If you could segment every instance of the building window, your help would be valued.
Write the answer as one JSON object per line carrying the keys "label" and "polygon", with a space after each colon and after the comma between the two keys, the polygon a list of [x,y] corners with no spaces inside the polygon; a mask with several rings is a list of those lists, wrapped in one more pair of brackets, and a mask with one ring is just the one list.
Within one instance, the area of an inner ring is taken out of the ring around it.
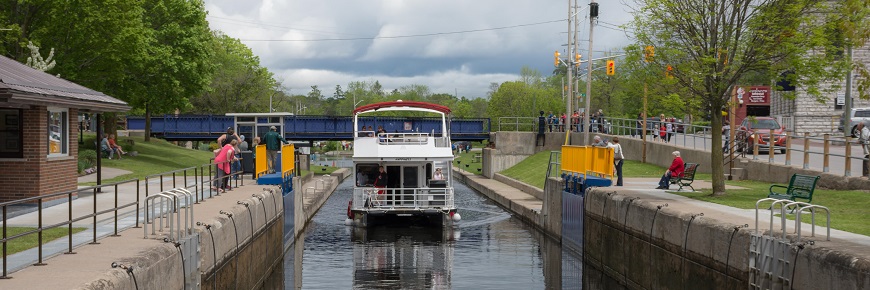
{"label": "building window", "polygon": [[48,156],[64,156],[68,155],[69,126],[68,121],[69,121],[67,109],[53,108],[49,108],[48,113]]}
{"label": "building window", "polygon": [[22,111],[18,109],[0,109],[0,141],[0,158],[23,158],[22,129]]}

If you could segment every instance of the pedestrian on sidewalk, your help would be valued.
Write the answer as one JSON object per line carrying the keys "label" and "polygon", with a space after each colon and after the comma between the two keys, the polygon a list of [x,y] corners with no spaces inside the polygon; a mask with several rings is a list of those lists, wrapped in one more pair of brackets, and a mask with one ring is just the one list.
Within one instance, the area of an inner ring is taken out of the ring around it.
{"label": "pedestrian on sidewalk", "polygon": [[616,186],[623,186],[623,171],[622,169],[624,156],[618,137],[613,137],[607,147],[609,148],[613,148],[614,152],[614,162],[617,178]]}
{"label": "pedestrian on sidewalk", "polygon": [[282,136],[277,131],[276,126],[271,126],[269,132],[264,135],[263,139],[266,144],[267,156],[268,167],[269,173],[275,173],[275,166],[278,161],[278,153],[281,148],[281,143],[286,144],[290,143]]}
{"label": "pedestrian on sidewalk", "polygon": [[235,148],[238,144],[238,139],[233,139],[216,153],[214,161],[217,167],[217,178],[215,181],[215,189],[224,192],[228,189],[232,189],[229,185],[228,176],[231,172],[231,163],[238,160],[235,156]]}
{"label": "pedestrian on sidewalk", "polygon": [[861,122],[856,126],[856,130],[859,134],[858,135],[859,139],[858,141],[861,146],[863,150],[864,155],[864,159],[862,163],[862,176],[870,177],[870,129],[866,126],[865,122]]}

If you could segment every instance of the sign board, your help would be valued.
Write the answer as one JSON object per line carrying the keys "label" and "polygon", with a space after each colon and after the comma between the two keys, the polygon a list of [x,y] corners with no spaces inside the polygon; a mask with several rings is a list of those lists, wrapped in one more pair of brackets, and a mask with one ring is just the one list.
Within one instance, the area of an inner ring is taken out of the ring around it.
{"label": "sign board", "polygon": [[836,99],[836,105],[840,106],[844,106],[845,104],[845,93],[838,93]]}
{"label": "sign board", "polygon": [[746,87],[738,87],[737,92],[737,96],[739,100],[743,100],[743,104],[754,105],[770,105],[770,97],[771,91],[769,86],[748,86]]}
{"label": "sign board", "polygon": [[409,131],[412,130],[412,123],[410,122],[404,122],[404,129],[405,131]]}

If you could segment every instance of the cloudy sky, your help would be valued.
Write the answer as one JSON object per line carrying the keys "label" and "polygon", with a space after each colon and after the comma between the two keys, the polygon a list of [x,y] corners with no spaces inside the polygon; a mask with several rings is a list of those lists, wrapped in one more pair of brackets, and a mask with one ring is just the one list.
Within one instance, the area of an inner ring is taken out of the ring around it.
{"label": "cloudy sky", "polygon": [[[443,0],[435,1],[413,0],[331,0],[327,1],[255,0],[205,0],[211,27],[241,40],[261,59],[261,65],[269,68],[293,94],[305,94],[316,84],[326,96],[331,96],[337,84],[345,88],[349,82],[378,80],[387,91],[410,84],[428,85],[433,93],[446,93],[469,97],[484,97],[491,83],[516,80],[522,66],[528,66],[547,75],[553,71],[553,51],[566,49],[568,0]],[[593,52],[600,55],[605,51],[617,51],[630,42],[625,33],[611,27],[630,21],[629,9],[618,1],[600,1],[600,26],[596,26]],[[581,12],[580,39],[581,54],[586,58],[588,46],[588,8]],[[588,0],[579,0],[580,7],[588,7]]]}

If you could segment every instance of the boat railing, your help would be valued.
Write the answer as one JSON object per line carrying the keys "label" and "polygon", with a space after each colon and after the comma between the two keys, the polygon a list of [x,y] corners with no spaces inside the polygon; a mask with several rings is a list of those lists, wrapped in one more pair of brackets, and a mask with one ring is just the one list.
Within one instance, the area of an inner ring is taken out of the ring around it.
{"label": "boat railing", "polygon": [[428,144],[429,133],[377,133],[378,143],[381,145],[423,145]]}
{"label": "boat railing", "polygon": [[384,210],[401,209],[416,209],[420,210],[431,209],[452,209],[454,206],[454,197],[453,188],[372,188],[355,188],[353,196],[353,209],[359,210],[368,209],[380,209]]}

